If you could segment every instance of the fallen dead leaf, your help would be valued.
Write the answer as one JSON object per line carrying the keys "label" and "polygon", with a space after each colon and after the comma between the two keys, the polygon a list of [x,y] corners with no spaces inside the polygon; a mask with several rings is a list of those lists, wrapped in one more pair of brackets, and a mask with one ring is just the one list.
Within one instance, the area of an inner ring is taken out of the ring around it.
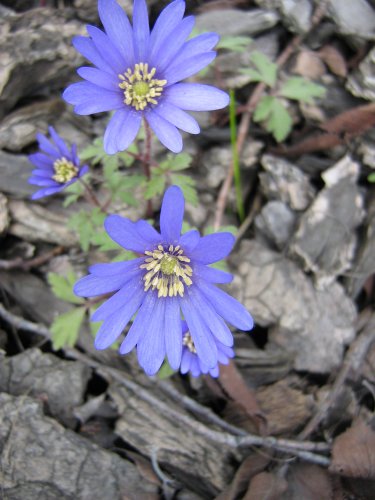
{"label": "fallen dead leaf", "polygon": [[328,472],[324,469],[318,466],[309,464],[293,464],[290,468],[287,478],[288,482],[288,489],[284,496],[289,500],[332,500],[333,496],[333,487]]}
{"label": "fallen dead leaf", "polygon": [[286,480],[282,478],[277,477],[274,473],[263,472],[258,474],[251,480],[249,488],[247,492],[243,498],[243,500],[280,500],[282,494],[287,490],[288,484]]}
{"label": "fallen dead leaf", "polygon": [[319,55],[322,60],[327,66],[332,73],[340,77],[346,77],[348,72],[346,60],[338,49],[331,45],[326,45],[319,51]]}

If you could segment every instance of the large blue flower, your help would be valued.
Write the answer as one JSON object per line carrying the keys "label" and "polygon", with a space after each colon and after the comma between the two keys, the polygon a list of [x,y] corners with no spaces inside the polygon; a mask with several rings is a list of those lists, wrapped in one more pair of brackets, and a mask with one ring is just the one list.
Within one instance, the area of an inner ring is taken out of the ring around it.
{"label": "large blue flower", "polygon": [[140,254],[139,258],[126,262],[96,264],[89,269],[90,274],[78,281],[73,290],[79,296],[90,297],[117,292],[97,309],[92,317],[93,321],[103,321],[95,340],[96,349],[106,349],[117,339],[136,312],[138,312],[120,348],[121,355],[129,352],[137,345],[138,360],[148,375],[157,373],[166,355],[173,369],[178,369],[181,361],[183,343],[181,311],[186,321],[198,356],[209,369],[216,367],[220,359],[217,342],[229,347],[233,346],[233,336],[225,321],[242,330],[250,330],[254,325],[250,315],[239,302],[217,287],[215,283],[228,283],[233,279],[231,274],[213,268],[208,265],[227,257],[233,245],[234,237],[229,233],[218,233],[201,237],[198,231],[193,230],[181,235],[184,207],[183,192],[176,186],[172,186],[165,192],[160,215],[160,234],[143,219],[135,223],[118,215],[109,215],[105,222],[105,228],[112,239],[126,249]]}
{"label": "large blue flower", "polygon": [[197,377],[203,374],[209,373],[212,377],[219,377],[219,363],[226,365],[229,363],[230,358],[234,358],[234,352],[232,348],[221,343],[214,337],[218,353],[218,362],[215,366],[211,368],[206,364],[205,359],[201,359],[198,354],[187,325],[186,321],[182,321],[183,348],[182,353],[182,357],[180,371],[183,374],[190,372],[193,377]]}
{"label": "large blue flower", "polygon": [[29,159],[36,167],[29,179],[29,183],[42,187],[32,195],[32,199],[37,199],[57,193],[76,181],[81,177],[88,172],[89,168],[87,165],[80,166],[80,162],[75,143],[69,148],[62,138],[58,135],[51,125],[49,131],[53,142],[52,143],[43,135],[39,133],[36,137],[41,151],[30,155]]}
{"label": "large blue flower", "polygon": [[122,9],[114,0],[98,0],[98,11],[106,33],[93,26],[86,26],[89,37],[77,36],[73,41],[75,48],[96,67],[80,67],[77,73],[87,81],[71,84],[62,95],[64,99],[75,106],[75,112],[84,115],[107,111],[115,111],[107,127],[104,137],[104,149],[109,155],[126,149],[137,135],[143,116],[163,145],[175,153],[182,151],[182,138],[178,129],[194,134],[200,131],[198,122],[184,111],[204,111],[220,109],[228,104],[229,99],[226,93],[211,86],[193,83],[177,83],[202,69],[215,58],[216,54],[212,49],[220,38],[214,33],[206,33],[186,41],[194,26],[194,18],[190,16],[183,19],[186,3],[182,0],[175,0],[163,10],[150,33],[146,0],[134,0],[133,27]]}

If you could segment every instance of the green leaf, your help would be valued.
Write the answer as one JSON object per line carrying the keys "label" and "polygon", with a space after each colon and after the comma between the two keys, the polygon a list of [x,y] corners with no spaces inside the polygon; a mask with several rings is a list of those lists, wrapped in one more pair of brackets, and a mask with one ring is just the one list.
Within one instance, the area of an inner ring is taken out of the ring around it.
{"label": "green leaf", "polygon": [[318,98],[323,96],[326,91],[325,87],[310,81],[304,78],[300,77],[292,77],[285,82],[278,93],[281,96],[291,99],[306,102],[312,102],[314,98]]}
{"label": "green leaf", "polygon": [[291,130],[292,126],[292,120],[290,115],[285,107],[282,102],[275,98],[273,102],[271,113],[267,121],[266,125],[266,129],[273,134],[274,137],[277,142],[281,142],[287,137]]}
{"label": "green leaf", "polygon": [[164,379],[168,378],[174,374],[175,373],[175,369],[174,371],[169,364],[167,359],[166,358],[157,374],[157,375],[159,379]]}
{"label": "green leaf", "polygon": [[244,52],[247,48],[247,47],[252,41],[251,37],[245,36],[223,36],[217,45],[216,49],[225,49],[230,50],[234,52]]}
{"label": "green leaf", "polygon": [[74,271],[69,271],[66,276],[62,276],[56,273],[49,272],[47,278],[50,285],[55,296],[67,302],[75,304],[80,304],[84,303],[84,299],[76,296],[73,291],[73,287],[77,279]]}
{"label": "green leaf", "polygon": [[186,175],[180,174],[176,174],[172,173],[170,177],[172,184],[179,186],[182,190],[186,201],[190,203],[194,206],[198,206],[198,196],[196,188],[196,182],[190,177]]}
{"label": "green leaf", "polygon": [[52,339],[53,349],[57,350],[63,347],[68,346],[73,347],[77,341],[81,325],[86,311],[85,307],[78,307],[58,316],[53,322],[50,328]]}
{"label": "green leaf", "polygon": [[65,198],[63,202],[63,207],[67,207],[74,203],[83,195],[84,189],[83,185],[79,182],[75,182],[64,189]]}
{"label": "green leaf", "polygon": [[271,61],[271,59],[261,52],[255,50],[251,55],[250,59],[252,63],[256,69],[240,69],[241,73],[249,75],[252,81],[259,82],[263,82],[270,87],[274,87],[277,77],[277,65]]}
{"label": "green leaf", "polygon": [[162,172],[175,171],[183,170],[189,167],[192,161],[192,156],[187,153],[179,153],[181,154],[174,155],[168,154],[165,160],[160,163],[160,169]]}
{"label": "green leaf", "polygon": [[260,100],[254,111],[253,120],[255,122],[259,122],[265,120],[270,114],[272,110],[273,103],[275,98],[271,96],[263,96]]}
{"label": "green leaf", "polygon": [[113,250],[117,250],[119,249],[119,245],[114,242],[105,231],[98,231],[92,235],[90,239],[90,243],[95,246],[99,247],[98,250],[104,252],[110,251]]}
{"label": "green leaf", "polygon": [[166,181],[165,177],[162,175],[155,175],[147,182],[146,186],[145,195],[145,199],[148,200],[152,199],[154,196],[162,194],[164,190]]}
{"label": "green leaf", "polygon": [[375,183],[375,172],[371,173],[370,173],[367,178],[368,182],[373,183]]}
{"label": "green leaf", "polygon": [[82,210],[79,212],[74,214],[69,218],[68,223],[68,227],[74,230],[78,234],[81,247],[85,252],[89,250],[90,244],[93,238],[98,231],[98,230],[102,230],[104,221],[106,215],[96,206],[92,211],[86,211]]}

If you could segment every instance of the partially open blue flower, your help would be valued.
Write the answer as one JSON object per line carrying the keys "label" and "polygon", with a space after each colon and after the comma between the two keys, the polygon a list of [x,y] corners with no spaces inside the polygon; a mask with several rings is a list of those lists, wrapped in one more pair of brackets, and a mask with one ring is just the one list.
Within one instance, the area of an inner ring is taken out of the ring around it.
{"label": "partially open blue flower", "polygon": [[92,316],[92,321],[103,321],[95,340],[96,349],[106,349],[117,339],[137,311],[135,319],[120,347],[120,354],[128,354],[137,344],[137,353],[140,364],[148,375],[157,373],[166,355],[172,369],[178,369],[181,362],[183,343],[181,312],[186,320],[197,354],[208,369],[215,368],[220,358],[217,341],[228,347],[233,346],[233,336],[225,321],[242,330],[250,330],[254,325],[250,315],[239,302],[217,287],[215,283],[229,283],[232,279],[232,274],[212,268],[208,265],[227,257],[234,243],[234,237],[229,233],[212,234],[201,237],[198,231],[193,230],[181,235],[184,207],[184,197],[179,187],[173,185],[165,192],[160,215],[160,234],[144,220],[133,222],[118,215],[109,215],[105,222],[105,228],[111,238],[125,249],[138,253],[140,257],[130,261],[92,265],[90,274],[77,282],[73,291],[79,296],[90,297],[117,292],[98,308]]}
{"label": "partially open blue flower", "polygon": [[106,33],[93,26],[86,26],[89,37],[75,36],[73,43],[76,49],[96,67],[80,67],[77,73],[87,81],[72,84],[64,91],[63,98],[73,106],[76,113],[84,115],[107,111],[115,111],[107,127],[104,137],[104,149],[109,155],[126,149],[136,137],[143,117],[165,147],[176,153],[182,150],[182,138],[178,129],[194,134],[200,131],[198,122],[184,111],[208,111],[225,107],[229,101],[228,95],[215,87],[193,83],[177,83],[193,75],[209,64],[216,57],[216,52],[212,50],[220,38],[214,33],[206,33],[187,40],[194,26],[194,16],[183,18],[186,3],[182,0],[175,0],[164,9],[150,32],[146,0],[134,0],[133,27],[122,9],[114,0],[98,0],[98,11]]}
{"label": "partially open blue flower", "polygon": [[76,181],[81,177],[88,172],[89,168],[87,165],[80,166],[80,162],[75,143],[69,148],[62,138],[58,135],[51,125],[49,131],[52,139],[52,143],[42,134],[37,134],[37,138],[39,145],[41,151],[30,155],[29,159],[36,167],[29,179],[29,183],[42,187],[32,195],[32,199],[37,199],[57,193]]}
{"label": "partially open blue flower", "polygon": [[234,352],[232,348],[221,343],[214,336],[214,340],[216,344],[218,355],[218,362],[215,366],[211,368],[206,364],[205,360],[199,357],[187,325],[186,321],[182,321],[183,346],[180,372],[183,374],[190,372],[193,377],[197,377],[203,374],[209,374],[215,378],[219,376],[219,363],[226,365],[229,363],[230,358],[234,358]]}

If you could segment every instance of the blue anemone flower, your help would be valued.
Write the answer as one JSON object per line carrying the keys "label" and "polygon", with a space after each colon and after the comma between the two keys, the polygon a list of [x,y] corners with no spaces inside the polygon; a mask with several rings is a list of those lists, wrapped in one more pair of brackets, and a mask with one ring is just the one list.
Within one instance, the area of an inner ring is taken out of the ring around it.
{"label": "blue anemone flower", "polygon": [[77,152],[77,148],[74,143],[70,148],[58,134],[51,125],[49,131],[53,142],[52,143],[42,134],[38,133],[36,137],[41,151],[30,155],[28,158],[36,167],[28,181],[28,183],[42,187],[32,195],[32,199],[37,199],[57,193],[76,181],[81,177],[88,172],[89,168],[87,165],[80,166],[80,161]]}
{"label": "blue anemone flower", "polygon": [[126,149],[136,137],[143,117],[164,146],[177,154],[183,149],[182,138],[178,129],[194,134],[200,131],[197,121],[185,111],[206,111],[220,109],[228,105],[229,99],[226,93],[212,86],[194,83],[178,83],[206,67],[216,57],[216,52],[212,50],[220,38],[214,33],[206,33],[187,40],[194,26],[194,16],[183,17],[186,3],[182,0],[174,0],[161,13],[150,33],[146,0],[134,0],[132,27],[125,13],[115,0],[98,0],[98,10],[105,32],[93,26],[87,26],[88,37],[78,36],[73,39],[73,46],[96,67],[80,67],[77,72],[85,81],[72,84],[63,92],[63,98],[74,107],[75,113],[85,115],[99,112],[114,111],[104,135],[104,150],[110,155]]}
{"label": "blue anemone flower", "polygon": [[234,236],[224,232],[201,237],[198,231],[192,230],[181,235],[184,207],[184,198],[180,187],[172,186],[165,193],[160,214],[160,233],[144,220],[133,222],[118,215],[109,215],[105,221],[105,228],[111,238],[124,248],[139,254],[139,258],[123,262],[95,264],[89,268],[90,274],[77,282],[73,290],[78,296],[92,297],[115,292],[113,296],[101,305],[92,316],[92,321],[103,321],[95,340],[95,347],[100,350],[109,347],[120,335],[135,313],[138,312],[120,348],[120,354],[126,354],[136,346],[139,362],[148,375],[157,373],[166,355],[172,368],[177,370],[181,363],[183,343],[181,311],[186,321],[198,356],[210,370],[216,367],[220,357],[217,341],[228,347],[233,346],[233,336],[225,321],[242,330],[250,330],[253,326],[253,320],[245,308],[236,300],[214,285],[218,283],[230,283],[233,275],[208,266],[226,257],[234,245]]}
{"label": "blue anemone flower", "polygon": [[229,363],[230,358],[234,358],[234,352],[232,348],[221,343],[214,337],[218,353],[218,362],[215,366],[211,368],[206,364],[205,360],[199,357],[187,325],[186,321],[182,321],[182,325],[183,345],[180,372],[183,374],[190,372],[193,377],[197,377],[203,374],[209,373],[212,377],[219,377],[219,363],[226,365]]}

